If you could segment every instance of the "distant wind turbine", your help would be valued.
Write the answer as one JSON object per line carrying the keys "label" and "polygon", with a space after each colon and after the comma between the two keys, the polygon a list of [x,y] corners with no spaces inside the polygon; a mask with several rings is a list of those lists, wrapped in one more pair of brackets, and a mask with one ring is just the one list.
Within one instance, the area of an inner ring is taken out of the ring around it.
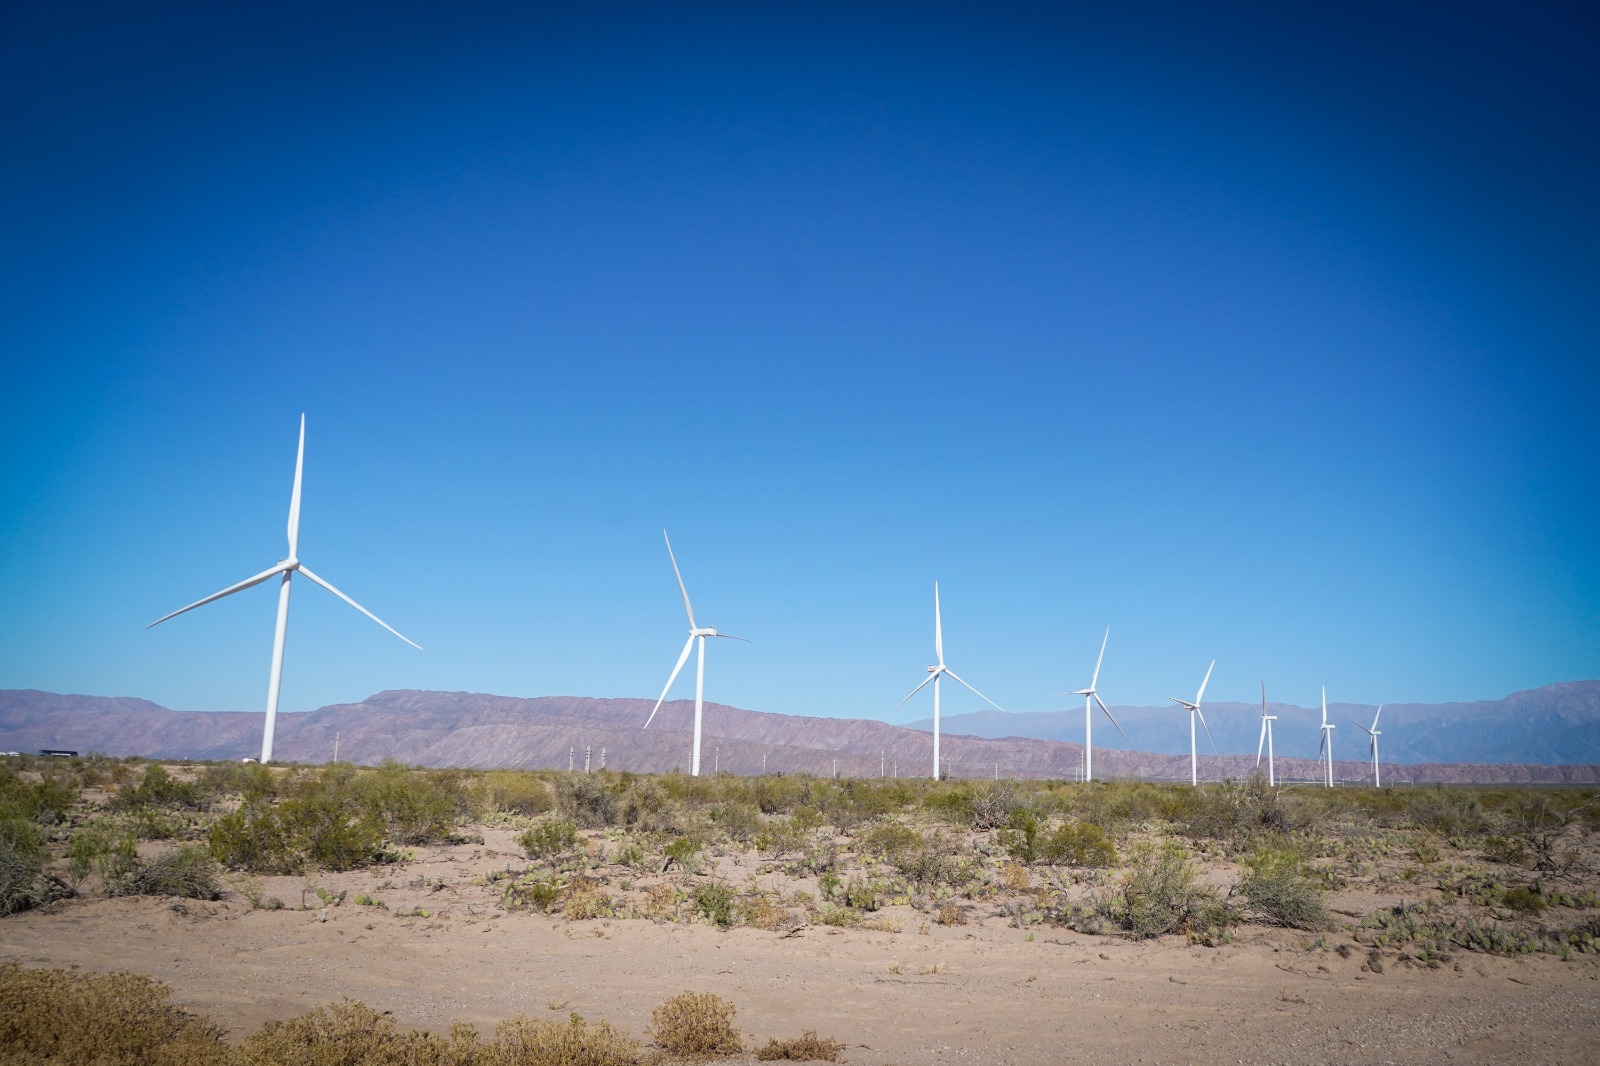
{"label": "distant wind turbine", "polygon": [[1267,714],[1268,708],[1264,679],[1262,685],[1262,729],[1260,738],[1258,742],[1258,752],[1257,767],[1261,765],[1262,749],[1264,743],[1266,753],[1269,782],[1269,786],[1275,786],[1275,782],[1271,723],[1276,720],[1276,716]]}
{"label": "distant wind turbine", "polygon": [[1196,699],[1193,703],[1174,697],[1166,697],[1188,709],[1190,720],[1191,746],[1191,785],[1198,785],[1197,754],[1195,720],[1198,715],[1201,724],[1204,728],[1214,754],[1217,752],[1200,708],[1204,690],[1208,683],[1215,664],[1213,660],[1197,693]]}
{"label": "distant wind turbine", "polygon": [[1376,713],[1371,727],[1362,726],[1357,722],[1357,727],[1362,729],[1369,734],[1374,781],[1374,787],[1381,787],[1379,768],[1378,739],[1382,732],[1376,728],[1383,708],[1381,704]]}
{"label": "distant wind turbine", "polygon": [[1324,758],[1326,765],[1326,787],[1333,788],[1333,760],[1331,750],[1331,731],[1336,727],[1328,723],[1327,718],[1326,689],[1322,686],[1322,710],[1321,741],[1319,745],[1319,758]]}
{"label": "distant wind turbine", "polygon": [[1131,744],[1119,724],[1099,696],[1096,690],[1097,681],[1109,636],[1109,626],[1105,634],[1090,686],[1085,689],[1056,695],[1081,695],[1085,697],[1085,740],[1083,781],[1092,781],[1092,702],[1097,703],[1126,741]]}
{"label": "distant wind turbine", "polygon": [[272,568],[162,617],[151,623],[150,628],[176,616],[266,581],[281,573],[281,578],[262,747],[261,763],[271,762],[280,691],[292,576],[297,572],[334,594],[413,647],[421,648],[345,594],[315,574],[301,563],[297,555],[305,436],[305,418],[302,413],[295,472],[287,526],[288,552],[286,557]]}
{"label": "distant wind turbine", "polygon": [[902,706],[931,681],[933,685],[934,716],[933,721],[933,777],[936,781],[940,777],[940,677],[947,674],[953,679],[999,710],[1004,710],[945,666],[942,642],[942,625],[940,611],[938,585],[935,581],[935,644],[938,663],[927,667],[928,676],[897,705]]}
{"label": "distant wind turbine", "polygon": [[692,648],[698,639],[697,671],[691,764],[691,776],[698,776],[700,771],[705,663],[705,641],[709,636],[748,641],[744,638],[718,632],[715,628],[697,627],[691,604],[665,529],[663,535],[682,596],[689,625],[689,636],[655,706],[645,724],[644,729],[648,727],[686,662]]}

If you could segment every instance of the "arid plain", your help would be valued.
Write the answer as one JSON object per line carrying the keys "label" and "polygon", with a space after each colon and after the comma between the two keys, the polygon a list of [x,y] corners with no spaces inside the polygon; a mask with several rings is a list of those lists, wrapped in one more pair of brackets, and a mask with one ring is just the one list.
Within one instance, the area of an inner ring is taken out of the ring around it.
{"label": "arid plain", "polygon": [[[144,972],[172,986],[175,1003],[223,1023],[235,1037],[348,996],[389,1013],[403,1025],[441,1031],[463,1020],[486,1032],[514,1014],[603,1019],[645,1040],[652,1010],[680,990],[711,991],[735,1005],[747,1047],[810,1030],[844,1043],[843,1060],[862,1063],[1245,1062],[1592,1062],[1600,1048],[1600,962],[1591,797],[1578,793],[1439,793],[1409,808],[1354,789],[1334,805],[1318,794],[1265,797],[1259,785],[1216,785],[1185,801],[1181,785],[1034,786],[922,782],[890,792],[814,779],[724,779],[463,775],[387,769],[391,786],[405,774],[477,796],[478,817],[456,818],[443,842],[383,845],[385,862],[278,874],[218,868],[220,899],[127,893],[84,876],[74,897],[50,900],[0,919],[0,963]],[[121,877],[206,834],[218,857],[216,822],[261,800],[212,793],[212,812],[140,809],[107,783],[82,793],[76,827],[164,818],[168,839],[142,839]],[[1259,881],[1266,853],[1296,855],[1294,872],[1326,912],[1290,929],[1262,911]],[[1191,875],[1175,915],[1138,910],[1139,877]],[[289,798],[326,771],[286,771],[277,803]],[[174,766],[173,782],[223,777],[227,770]],[[1094,852],[1100,834],[1070,835],[1082,825],[1104,825],[1111,854]],[[1537,820],[1525,843],[1507,830]],[[346,768],[346,779],[385,776]]]}

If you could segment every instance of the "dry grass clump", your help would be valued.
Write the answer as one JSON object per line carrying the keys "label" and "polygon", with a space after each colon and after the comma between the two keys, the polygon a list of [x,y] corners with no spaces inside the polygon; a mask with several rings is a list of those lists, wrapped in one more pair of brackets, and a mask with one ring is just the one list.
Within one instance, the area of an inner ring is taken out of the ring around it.
{"label": "dry grass clump", "polygon": [[173,896],[204,900],[221,899],[222,889],[217,867],[204,846],[185,845],[156,859],[120,884],[111,886],[112,894],[162,896]]}
{"label": "dry grass clump", "polygon": [[194,1017],[167,1002],[172,989],[144,975],[123,972],[96,974],[57,969],[23,969],[12,963],[0,966],[0,1043],[6,1063],[27,1064],[39,1063],[90,1064],[97,1066],[209,1066],[230,1061],[231,1049],[222,1042],[223,1030],[208,1019]]}
{"label": "dry grass clump", "polygon": [[955,926],[968,924],[968,918],[964,909],[953,903],[944,903],[939,906],[935,912],[935,921],[939,924],[945,926]]}
{"label": "dry grass clump", "polygon": [[819,1038],[814,1030],[806,1030],[800,1037],[782,1041],[771,1039],[765,1047],[757,1050],[754,1057],[762,1061],[815,1061],[840,1062],[839,1056],[845,1046],[842,1042],[829,1038]]}
{"label": "dry grass clump", "polygon": [[653,1012],[649,1033],[660,1047],[669,1053],[683,1057],[698,1058],[737,1054],[743,1050],[743,1040],[732,1024],[737,1008],[713,993],[697,993],[685,991],[665,1002]]}
{"label": "dry grass clump", "polygon": [[587,1023],[574,1012],[567,1023],[537,1020],[522,1016],[507,1020],[496,1027],[494,1038],[475,1058],[463,1061],[475,1066],[630,1066],[638,1061],[640,1044],[635,1038],[605,1022]]}

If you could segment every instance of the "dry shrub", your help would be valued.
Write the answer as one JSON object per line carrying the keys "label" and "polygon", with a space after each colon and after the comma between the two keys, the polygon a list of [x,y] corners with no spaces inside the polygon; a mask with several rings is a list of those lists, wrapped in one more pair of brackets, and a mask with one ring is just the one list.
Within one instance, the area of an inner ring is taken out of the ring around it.
{"label": "dry shrub", "polygon": [[1009,891],[1016,892],[1025,892],[1031,887],[1031,881],[1028,871],[1025,866],[1017,863],[1009,863],[1000,871],[1000,880],[1002,887]]}
{"label": "dry shrub", "polygon": [[654,1011],[648,1032],[662,1049],[674,1055],[694,1058],[737,1054],[743,1050],[743,1040],[732,1024],[737,1008],[713,993],[697,993],[685,991],[665,1002]]}
{"label": "dry shrub", "polygon": [[167,1002],[172,989],[144,975],[123,972],[96,974],[56,969],[23,969],[12,963],[0,965],[0,1047],[7,1063],[82,1063],[100,1066],[209,1066],[231,1062],[231,1049],[222,1041],[223,1029],[205,1018],[192,1016]]}
{"label": "dry shrub", "polygon": [[223,891],[216,866],[205,847],[196,845],[185,845],[158,858],[119,884],[107,886],[113,894],[159,896],[173,896],[204,900],[219,900]]}
{"label": "dry shrub", "polygon": [[236,1066],[422,1066],[442,1062],[442,1041],[425,1031],[401,1032],[394,1019],[358,1001],[346,999],[284,1021],[268,1021],[241,1043],[236,1052]]}
{"label": "dry shrub", "polygon": [[819,1038],[814,1030],[807,1030],[800,1037],[782,1041],[771,1039],[766,1047],[756,1050],[756,1059],[764,1061],[816,1061],[837,1062],[845,1046],[842,1042],[829,1038]]}
{"label": "dry shrub", "polygon": [[935,920],[938,924],[946,926],[964,925],[968,923],[968,918],[964,909],[953,903],[946,903],[939,906],[935,913]]}
{"label": "dry shrub", "polygon": [[640,1043],[626,1033],[604,1022],[589,1024],[574,1012],[567,1023],[538,1020],[519,1015],[496,1026],[494,1037],[483,1053],[470,1060],[474,1066],[621,1066],[637,1063]]}

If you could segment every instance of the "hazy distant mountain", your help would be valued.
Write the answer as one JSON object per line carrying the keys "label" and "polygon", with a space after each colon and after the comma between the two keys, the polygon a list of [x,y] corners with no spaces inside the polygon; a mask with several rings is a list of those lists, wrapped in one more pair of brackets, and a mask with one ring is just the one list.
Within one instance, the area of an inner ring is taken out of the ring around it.
{"label": "hazy distant mountain", "polygon": [[[1385,762],[1574,765],[1600,762],[1600,681],[1578,681],[1515,693],[1500,700],[1441,704],[1386,704],[1380,722],[1380,754]],[[1188,712],[1174,703],[1163,707],[1110,706],[1132,743],[1125,743],[1097,707],[1093,727],[1097,760],[1102,746],[1171,754],[1189,754]],[[1082,698],[1065,698],[1061,712],[1012,713],[988,711],[942,717],[942,729],[982,737],[1016,737],[1081,742],[1084,736]],[[1260,739],[1260,705],[1218,701],[1201,707],[1219,753],[1255,753]],[[1321,710],[1270,701],[1269,713],[1279,716],[1273,727],[1275,750],[1280,755],[1316,759]],[[1335,756],[1358,760],[1368,749],[1368,735],[1356,726],[1370,726],[1377,706],[1329,701],[1329,721],[1336,724],[1333,740]],[[915,728],[931,731],[931,720],[910,723]],[[1210,752],[1204,731],[1199,736],[1200,751]]]}
{"label": "hazy distant mountain", "polygon": [[[603,752],[609,768],[649,772],[688,768],[693,702],[666,702],[648,730],[641,729],[652,704],[647,699],[519,698],[467,693],[388,691],[358,703],[279,715],[275,752],[280,761],[323,762],[330,759],[338,736],[340,757],[364,764],[391,758],[418,765],[478,767],[566,767],[570,757],[580,769],[588,747],[592,764],[598,768]],[[144,700],[0,690],[0,749],[30,751],[45,747],[162,758],[239,759],[259,752],[261,713],[171,711]],[[721,769],[746,774],[773,771],[814,773],[869,777],[879,772],[922,777],[930,771],[931,742],[925,731],[876,721],[788,716],[706,704],[702,772]],[[953,777],[1074,777],[1080,763],[1081,745],[1049,738],[960,736],[951,729],[945,734],[946,771]],[[1600,781],[1600,765],[1399,765],[1389,763],[1389,716],[1385,710],[1385,781]],[[1187,779],[1187,735],[1182,753],[1099,750],[1097,728],[1096,775]],[[1202,772],[1205,777],[1242,776],[1254,768],[1254,726],[1248,727],[1248,755],[1203,756]],[[1286,778],[1316,779],[1318,766],[1310,759],[1292,757],[1302,745],[1287,736],[1300,726],[1292,722],[1280,732],[1291,751],[1280,744],[1279,774]],[[1356,781],[1366,778],[1365,745],[1339,746],[1338,779]],[[1049,720],[1065,715],[993,715],[1014,734],[1031,719]],[[1573,727],[1593,726],[1596,683],[1590,683],[1587,716],[1572,710]],[[1405,722],[1395,733],[1418,728],[1419,716],[1396,717]],[[964,729],[982,716],[954,716]],[[1183,724],[1168,711],[1167,728]],[[1226,730],[1227,705],[1217,705]]]}

